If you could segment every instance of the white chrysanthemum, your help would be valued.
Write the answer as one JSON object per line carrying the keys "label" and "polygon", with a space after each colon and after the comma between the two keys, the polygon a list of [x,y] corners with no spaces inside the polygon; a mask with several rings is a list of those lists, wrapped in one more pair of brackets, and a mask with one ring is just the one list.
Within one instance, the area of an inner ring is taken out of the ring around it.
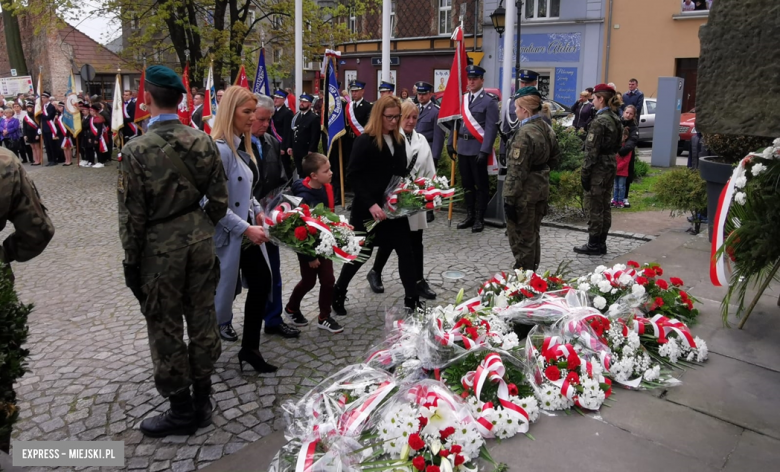
{"label": "white chrysanthemum", "polygon": [[678,359],[682,353],[679,347],[676,339],[671,338],[664,344],[659,347],[659,355],[668,358],[671,363],[677,363]]}
{"label": "white chrysanthemum", "polygon": [[598,265],[594,271],[595,273],[600,274],[607,270],[607,267],[603,265]]}
{"label": "white chrysanthemum", "polygon": [[776,147],[780,147],[780,138],[776,138],[773,142],[773,146]]}
{"label": "white chrysanthemum", "polygon": [[735,179],[735,187],[740,189],[745,187],[747,180],[746,176],[742,175]]}
{"label": "white chrysanthemum", "polygon": [[590,276],[590,283],[597,286],[601,281],[605,280],[603,276],[599,273],[595,273]]}
{"label": "white chrysanthemum", "polygon": [[[770,146],[765,148],[762,153],[762,157],[767,159],[771,159],[773,155],[773,147]],[[760,165],[762,164],[758,164],[756,165]],[[754,173],[754,175],[758,175],[756,174]]]}
{"label": "white chrysanthemum", "polygon": [[620,284],[625,286],[629,284],[633,281],[633,279],[630,275],[626,273],[622,273],[619,278],[618,281]]}
{"label": "white chrysanthemum", "polygon": [[502,349],[506,350],[510,350],[515,348],[519,346],[519,341],[518,337],[516,333],[512,332],[503,336],[503,340]]}
{"label": "white chrysanthemum", "polygon": [[641,284],[635,283],[632,287],[632,294],[638,297],[645,295],[646,291],[645,287]]}
{"label": "white chrysanthemum", "polygon": [[611,319],[612,318],[618,317],[621,312],[621,306],[617,303],[615,303],[609,306],[608,315]]}
{"label": "white chrysanthemum", "polygon": [[581,283],[578,285],[578,289],[582,291],[588,291],[591,289],[591,285],[587,283]]}
{"label": "white chrysanthemum", "polygon": [[604,297],[598,296],[596,298],[595,296],[593,303],[595,308],[599,310],[603,310],[606,306],[607,301]]}
{"label": "white chrysanthemum", "polygon": [[703,362],[708,359],[708,348],[706,342],[702,339],[697,336],[694,340],[697,346],[697,359],[696,357],[697,362]]}
{"label": "white chrysanthemum", "polygon": [[612,289],[611,283],[607,280],[602,280],[602,281],[598,283],[599,291],[603,293],[609,293]]}
{"label": "white chrysanthemum", "polygon": [[462,447],[461,455],[465,457],[468,462],[471,459],[476,459],[479,455],[480,448],[484,444],[484,440],[473,424],[458,423],[454,425],[456,432],[448,438],[443,445],[447,449],[456,444]]}
{"label": "white chrysanthemum", "polygon": [[525,397],[521,399],[515,396],[510,396],[510,401],[518,405],[523,408],[528,416],[529,422],[534,422],[537,420],[539,413],[539,405],[537,399],[533,396]]}
{"label": "white chrysanthemum", "polygon": [[336,241],[332,234],[324,232],[320,232],[320,242],[315,249],[316,254],[321,255],[328,256],[333,254],[333,246],[336,245]]}
{"label": "white chrysanthemum", "polygon": [[737,192],[734,198],[736,202],[741,205],[744,205],[746,201],[746,194],[743,192]]}

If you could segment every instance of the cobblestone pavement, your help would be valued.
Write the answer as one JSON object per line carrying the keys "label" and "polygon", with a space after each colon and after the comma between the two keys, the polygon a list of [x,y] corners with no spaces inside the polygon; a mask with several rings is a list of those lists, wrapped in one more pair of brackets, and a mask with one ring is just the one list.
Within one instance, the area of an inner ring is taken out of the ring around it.
{"label": "cobblestone pavement", "polygon": [[[375,295],[368,288],[363,268],[350,288],[343,334],[331,335],[312,325],[303,328],[300,339],[289,340],[263,335],[261,349],[267,359],[281,368],[273,375],[239,374],[237,360],[238,343],[225,343],[213,377],[217,407],[213,425],[190,437],[144,438],[137,428],[141,419],[167,407],[154,388],[144,320],[130,291],[125,289],[121,267],[122,251],[118,240],[115,197],[116,165],[104,169],[54,168],[27,168],[36,183],[56,228],[56,235],[44,253],[32,262],[13,265],[22,301],[36,304],[29,320],[30,372],[16,385],[22,414],[13,434],[16,440],[121,440],[125,442],[125,469],[186,471],[198,469],[284,426],[279,404],[360,357],[382,336],[384,309],[402,304],[403,296],[394,255],[384,272],[386,294]],[[448,227],[441,213],[426,234],[426,274],[440,301],[451,301],[462,286],[470,293],[493,273],[510,268],[513,262],[503,230],[487,228],[481,235]],[[542,268],[555,268],[561,260],[571,260],[571,270],[580,273],[639,246],[643,241],[618,237],[609,239],[610,253],[603,257],[576,256],[570,248],[586,241],[586,233],[544,226]],[[292,251],[281,251],[286,298],[298,279],[297,261]],[[466,277],[458,284],[445,284],[441,274],[450,268],[465,271]],[[310,320],[316,320],[316,289],[306,300],[302,310]],[[235,327],[242,333],[244,297],[235,301]]]}

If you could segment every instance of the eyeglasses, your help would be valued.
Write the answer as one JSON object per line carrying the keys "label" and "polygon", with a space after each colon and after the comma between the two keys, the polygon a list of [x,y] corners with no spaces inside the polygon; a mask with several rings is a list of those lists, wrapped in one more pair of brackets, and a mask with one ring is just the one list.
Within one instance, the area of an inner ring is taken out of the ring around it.
{"label": "eyeglasses", "polygon": [[384,115],[383,113],[383,117],[388,120],[391,121],[398,121],[401,117],[401,115]]}

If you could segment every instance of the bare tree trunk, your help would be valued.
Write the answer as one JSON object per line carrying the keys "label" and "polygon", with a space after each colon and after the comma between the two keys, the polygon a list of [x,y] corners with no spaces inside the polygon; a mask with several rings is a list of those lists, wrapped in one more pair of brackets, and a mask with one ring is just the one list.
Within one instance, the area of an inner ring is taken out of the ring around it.
{"label": "bare tree trunk", "polygon": [[18,76],[28,75],[28,71],[25,59],[21,40],[19,23],[16,15],[11,13],[10,0],[0,0],[0,5],[2,5],[2,12],[6,43],[10,66],[12,69],[16,69]]}

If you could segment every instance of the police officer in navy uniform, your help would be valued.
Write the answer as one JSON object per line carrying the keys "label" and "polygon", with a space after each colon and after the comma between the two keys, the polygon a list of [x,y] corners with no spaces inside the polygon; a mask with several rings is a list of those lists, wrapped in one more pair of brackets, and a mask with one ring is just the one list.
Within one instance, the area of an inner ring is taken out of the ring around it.
{"label": "police officer in navy uniform", "polygon": [[[349,84],[349,88],[351,97],[351,102],[345,103],[345,107],[351,107],[350,112],[354,111],[354,118],[363,128],[367,124],[370,116],[373,104],[363,98],[365,90],[365,83],[360,81],[354,80]],[[344,169],[346,172],[349,162],[353,144],[358,135],[353,131],[346,109],[344,114],[346,134],[340,138],[342,142],[343,164]],[[338,149],[334,148],[330,155],[331,163],[331,169],[333,173],[331,184],[333,188],[334,196],[336,204],[341,204],[341,197],[339,160]]]}
{"label": "police officer in navy uniform", "polygon": [[[442,127],[438,126],[439,105],[432,100],[433,94],[433,85],[429,83],[420,81],[415,84],[417,92],[415,99],[419,110],[419,116],[416,131],[420,134],[425,137],[431,149],[435,167],[438,167],[438,162],[444,145],[445,133]],[[431,223],[434,219],[434,212],[430,210],[427,214],[427,221]]]}
{"label": "police officer in navy uniform", "polygon": [[[292,119],[294,115],[294,111],[290,110],[285,103],[288,93],[280,89],[274,92],[273,98],[275,111],[272,117],[272,121],[275,131],[282,140],[280,149],[282,161],[288,174],[291,175],[292,167],[290,163],[294,156],[287,156],[287,151],[293,144],[286,139],[290,133]],[[269,133],[273,135],[273,132],[269,130]]]}
{"label": "police officer in navy uniform", "polygon": [[43,138],[43,142],[48,162],[46,166],[55,166],[59,160],[61,151],[60,146],[60,141],[57,133],[55,120],[56,116],[56,109],[49,100],[51,96],[50,92],[44,91],[41,95],[41,100],[43,108],[42,113],[41,129]]}
{"label": "police officer in navy uniform", "polygon": [[471,115],[484,132],[482,144],[463,122],[468,119],[465,115],[462,120],[458,120],[455,129],[450,137],[447,148],[450,156],[456,155],[453,145],[453,135],[457,133],[458,146],[457,157],[464,190],[467,216],[457,227],[459,229],[472,228],[472,232],[481,232],[484,228],[484,214],[487,207],[489,196],[489,185],[487,165],[498,130],[498,123],[499,113],[497,96],[484,90],[484,77],[485,70],[478,66],[470,65],[466,67],[468,82],[467,103]]}
{"label": "police officer in navy uniform", "polygon": [[308,177],[303,174],[302,167],[302,160],[309,153],[318,151],[320,132],[320,119],[311,109],[313,98],[310,94],[304,93],[299,96],[299,112],[293,117],[291,125],[290,136],[285,140],[291,146],[287,150],[287,154],[293,157],[298,175],[301,178]]}
{"label": "police officer in navy uniform", "polygon": [[395,85],[389,82],[382,81],[378,89],[379,93],[379,98],[380,98],[387,95],[394,95]]}

